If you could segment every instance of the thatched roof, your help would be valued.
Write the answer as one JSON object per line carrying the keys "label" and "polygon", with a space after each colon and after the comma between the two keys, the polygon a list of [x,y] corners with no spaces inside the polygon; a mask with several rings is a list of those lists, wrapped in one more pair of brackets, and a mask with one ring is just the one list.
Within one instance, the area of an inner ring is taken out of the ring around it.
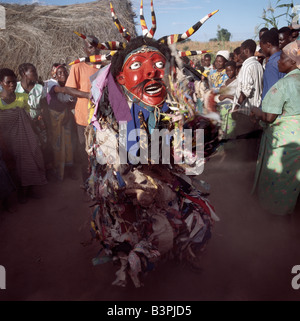
{"label": "thatched roof", "polygon": [[[39,75],[44,80],[48,78],[51,65],[56,62],[61,63],[68,63],[79,57],[85,56],[82,41],[73,31],[77,31],[87,35],[92,34],[98,37],[101,42],[113,40],[121,41],[125,41],[118,31],[113,22],[110,11],[109,1],[105,0],[99,0],[96,2],[63,6],[54,6],[2,4],[6,9],[6,29],[0,31],[0,67],[12,68],[18,75],[18,66],[22,63],[29,62],[34,64],[37,68]],[[117,15],[120,21],[134,37],[136,33],[134,22],[134,14],[132,10],[131,2],[127,0],[112,0]]]}

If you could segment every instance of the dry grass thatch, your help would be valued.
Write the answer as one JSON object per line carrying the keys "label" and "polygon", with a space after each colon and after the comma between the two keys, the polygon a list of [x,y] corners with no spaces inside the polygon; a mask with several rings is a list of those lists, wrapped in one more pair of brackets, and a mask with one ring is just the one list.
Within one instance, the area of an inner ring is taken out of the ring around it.
{"label": "dry grass thatch", "polygon": [[[62,63],[69,63],[75,59],[84,56],[82,40],[72,32],[75,30],[87,35],[92,34],[98,37],[101,42],[113,40],[121,41],[125,41],[120,34],[115,26],[111,17],[109,2],[108,0],[99,0],[95,2],[65,6],[16,5],[6,4],[1,3],[6,9],[6,30],[0,30],[0,67],[12,68],[18,75],[18,66],[22,63],[29,62],[34,64],[37,68],[39,74],[43,80],[48,79],[51,66],[54,62]],[[120,21],[134,37],[136,33],[134,22],[134,14],[132,10],[131,2],[127,0],[112,0],[115,10]]]}

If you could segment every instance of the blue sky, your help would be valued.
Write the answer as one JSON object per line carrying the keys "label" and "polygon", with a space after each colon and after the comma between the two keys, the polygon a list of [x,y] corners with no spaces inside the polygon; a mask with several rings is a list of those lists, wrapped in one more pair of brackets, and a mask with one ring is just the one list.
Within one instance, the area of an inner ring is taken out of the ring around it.
{"label": "blue sky", "polygon": [[[228,30],[232,35],[231,41],[241,41],[255,37],[255,27],[261,28],[263,23],[262,14],[264,9],[270,8],[270,3],[274,8],[278,0],[252,0],[248,1],[242,0],[154,0],[154,5],[157,18],[157,30],[155,36],[157,38],[168,34],[179,33],[183,33],[195,23],[208,13],[218,9],[220,10],[215,16],[208,20],[196,34],[191,37],[191,40],[198,41],[207,41],[212,38],[215,38],[217,34],[217,26]],[[38,2],[44,5],[65,5],[88,2],[94,2],[90,0],[43,0],[39,1],[35,0],[7,0],[2,2],[17,3],[22,4]],[[149,28],[151,27],[150,0],[144,0],[144,15]],[[139,10],[140,0],[132,0],[135,12],[138,16]],[[286,26],[286,21],[284,17],[279,20],[279,27]],[[280,3],[289,3],[292,1],[286,0],[281,0]],[[278,9],[275,13],[282,13],[286,10]],[[99,0],[107,2],[109,11],[109,0]],[[296,0],[293,4],[299,4],[300,0]],[[138,24],[137,29],[140,34],[140,29]]]}

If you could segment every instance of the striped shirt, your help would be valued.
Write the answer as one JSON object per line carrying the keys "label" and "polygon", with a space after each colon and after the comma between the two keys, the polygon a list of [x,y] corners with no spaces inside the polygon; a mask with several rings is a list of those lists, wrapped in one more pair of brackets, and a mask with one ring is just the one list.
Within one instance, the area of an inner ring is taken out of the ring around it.
{"label": "striped shirt", "polygon": [[253,55],[252,57],[247,58],[244,62],[240,71],[237,78],[237,86],[234,98],[233,108],[238,102],[241,93],[243,93],[246,97],[242,103],[240,107],[240,112],[245,113],[243,114],[250,115],[250,107],[260,107],[261,105],[263,86],[263,69],[261,65]]}

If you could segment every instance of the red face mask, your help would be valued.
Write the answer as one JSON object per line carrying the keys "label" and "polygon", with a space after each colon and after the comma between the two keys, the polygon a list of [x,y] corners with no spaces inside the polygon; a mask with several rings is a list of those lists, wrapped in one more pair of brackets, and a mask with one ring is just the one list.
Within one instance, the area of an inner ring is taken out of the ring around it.
{"label": "red face mask", "polygon": [[140,52],[134,53],[126,60],[120,73],[117,77],[118,83],[122,85],[132,94],[148,106],[161,106],[165,100],[167,92],[166,87],[162,79],[164,76],[166,59],[159,51],[150,51],[148,52]]}

